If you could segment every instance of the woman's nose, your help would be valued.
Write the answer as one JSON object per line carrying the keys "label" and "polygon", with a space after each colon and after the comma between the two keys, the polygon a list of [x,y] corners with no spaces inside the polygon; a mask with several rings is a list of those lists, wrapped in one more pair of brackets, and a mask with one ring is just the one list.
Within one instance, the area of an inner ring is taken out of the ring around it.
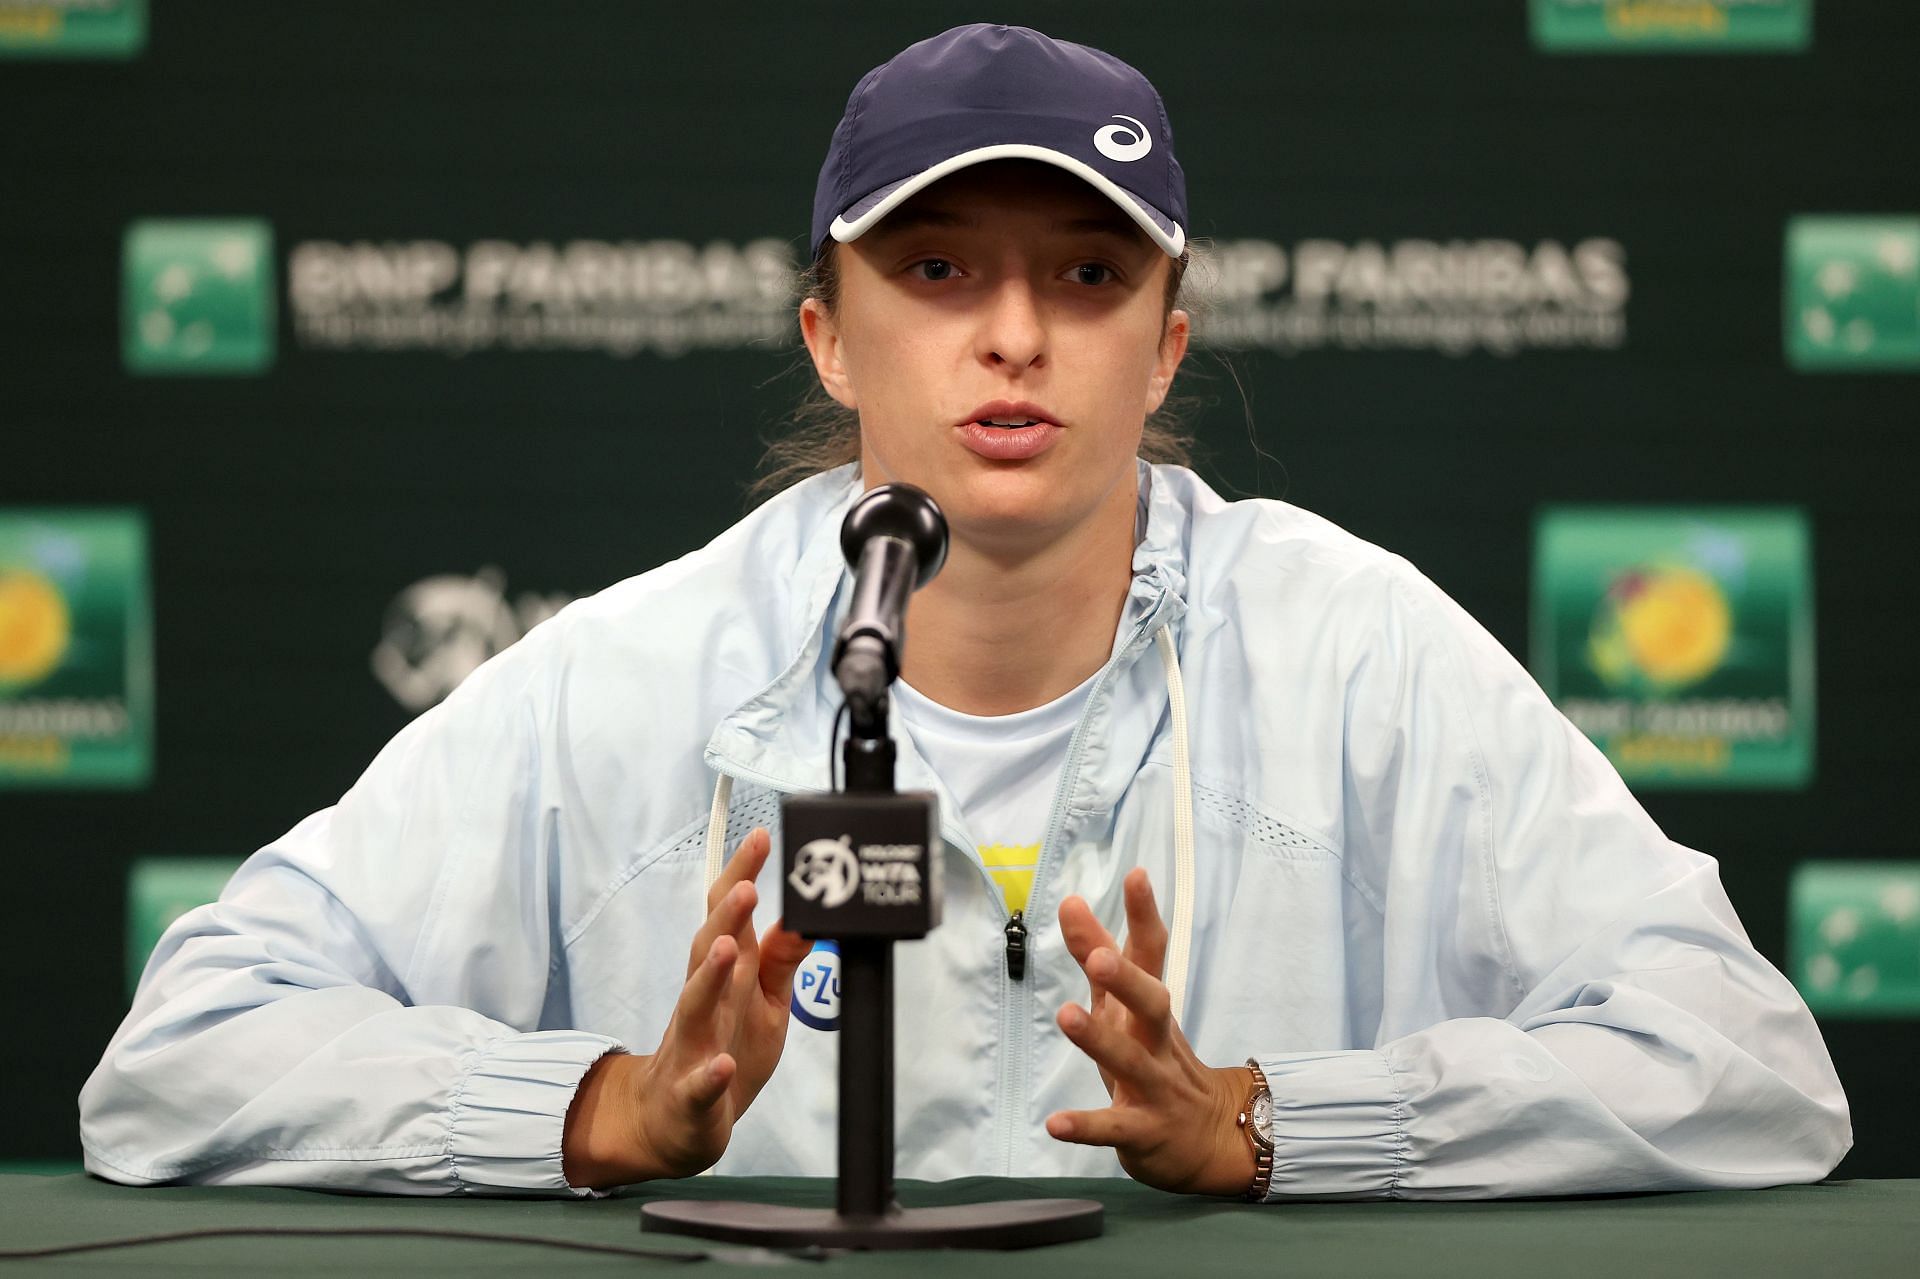
{"label": "woman's nose", "polygon": [[1017,373],[1044,363],[1046,352],[1046,328],[1039,301],[1030,283],[1023,278],[1010,278],[999,283],[989,294],[981,322],[979,348],[983,362],[995,368]]}

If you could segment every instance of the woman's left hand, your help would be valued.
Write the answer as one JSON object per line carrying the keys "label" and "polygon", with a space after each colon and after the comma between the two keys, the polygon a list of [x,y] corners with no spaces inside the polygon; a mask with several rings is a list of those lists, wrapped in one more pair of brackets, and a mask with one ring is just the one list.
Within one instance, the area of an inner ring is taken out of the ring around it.
{"label": "woman's left hand", "polygon": [[1123,950],[1105,930],[1082,898],[1072,895],[1062,902],[1058,915],[1068,949],[1087,975],[1091,991],[1090,1008],[1068,1003],[1056,1017],[1067,1037],[1095,1062],[1113,1103],[1106,1109],[1056,1112],[1045,1121],[1050,1135],[1066,1142],[1114,1147],[1124,1170],[1137,1181],[1170,1191],[1227,1195],[1242,1195],[1254,1179],[1255,1161],[1249,1140],[1236,1121],[1252,1090],[1252,1072],[1243,1066],[1217,1069],[1201,1063],[1171,1015],[1169,991],[1161,980],[1167,937],[1145,869],[1135,868],[1123,882],[1129,934]]}

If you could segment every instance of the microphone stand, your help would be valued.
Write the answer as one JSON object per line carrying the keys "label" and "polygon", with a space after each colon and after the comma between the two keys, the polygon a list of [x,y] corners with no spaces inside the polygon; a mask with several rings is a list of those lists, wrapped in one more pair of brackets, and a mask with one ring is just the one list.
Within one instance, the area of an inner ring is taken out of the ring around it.
{"label": "microphone stand", "polygon": [[[737,1202],[662,1201],[642,1206],[642,1229],[772,1247],[1013,1249],[1099,1236],[1103,1228],[1103,1206],[1092,1200],[1046,1199],[902,1209],[894,1196],[894,1021],[893,950],[894,941],[924,936],[938,921],[939,845],[935,796],[924,792],[902,794],[894,791],[895,744],[886,732],[888,700],[883,687],[877,696],[849,697],[850,729],[843,750],[845,786],[841,792],[790,796],[782,804],[783,867],[786,871],[786,924],[805,936],[837,936],[841,970],[838,1177],[835,1209],[808,1209]],[[887,884],[887,893],[870,894],[877,881]],[[870,868],[888,873],[869,879]]]}

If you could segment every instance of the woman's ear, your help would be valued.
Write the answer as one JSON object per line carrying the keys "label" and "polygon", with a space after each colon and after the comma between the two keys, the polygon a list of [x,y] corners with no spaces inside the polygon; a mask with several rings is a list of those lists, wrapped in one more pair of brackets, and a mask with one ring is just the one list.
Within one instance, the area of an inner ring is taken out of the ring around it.
{"label": "woman's ear", "polygon": [[837,403],[850,410],[858,410],[858,404],[843,358],[843,345],[836,321],[824,302],[816,298],[806,298],[801,303],[799,316],[802,335],[822,386]]}
{"label": "woman's ear", "polygon": [[1191,321],[1187,312],[1176,308],[1169,313],[1160,342],[1159,351],[1149,380],[1146,411],[1149,415],[1159,409],[1170,391],[1176,371],[1188,348],[1191,331]]}

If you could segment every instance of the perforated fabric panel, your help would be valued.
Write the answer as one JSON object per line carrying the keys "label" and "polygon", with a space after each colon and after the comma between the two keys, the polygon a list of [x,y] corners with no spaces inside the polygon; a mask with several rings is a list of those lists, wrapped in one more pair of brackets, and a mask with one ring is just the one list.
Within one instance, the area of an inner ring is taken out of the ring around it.
{"label": "perforated fabric panel", "polygon": [[1194,789],[1197,808],[1240,830],[1252,839],[1282,853],[1310,854],[1324,856],[1333,852],[1321,842],[1311,838],[1257,809],[1245,801],[1196,783]]}
{"label": "perforated fabric panel", "polygon": [[[754,827],[767,827],[777,848],[780,837],[780,809],[781,793],[767,788],[736,782],[728,808],[724,856],[730,857],[740,842]],[[705,855],[707,824],[703,821],[666,854],[667,859]]]}

